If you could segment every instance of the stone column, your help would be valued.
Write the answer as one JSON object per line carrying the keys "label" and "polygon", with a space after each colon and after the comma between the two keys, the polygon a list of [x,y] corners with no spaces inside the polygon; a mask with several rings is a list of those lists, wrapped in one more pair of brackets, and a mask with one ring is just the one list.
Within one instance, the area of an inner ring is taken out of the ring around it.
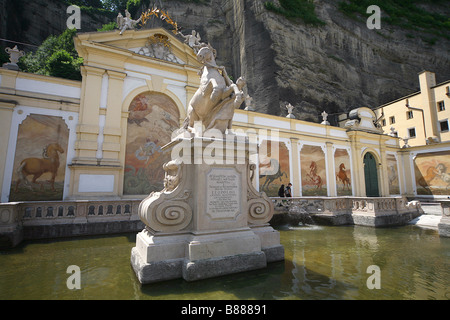
{"label": "stone column", "polygon": [[328,196],[333,197],[337,196],[336,183],[336,176],[334,158],[334,154],[333,143],[329,142],[326,142],[326,153],[327,161],[328,167],[327,165],[328,181]]}
{"label": "stone column", "polygon": [[7,190],[3,190],[3,181],[5,172],[4,171],[6,167],[7,152],[9,144],[9,139],[13,112],[16,105],[16,103],[12,102],[0,102],[0,137],[3,137],[0,140],[0,150],[4,150],[0,154],[0,168],[2,168],[0,171],[0,194],[3,194],[4,191],[9,193],[9,186]]}
{"label": "stone column", "polygon": [[300,197],[301,195],[301,191],[300,170],[300,156],[298,146],[298,139],[296,138],[291,138],[292,152],[292,169],[293,175],[292,179],[293,189],[293,197]]}
{"label": "stone column", "polygon": [[126,76],[125,73],[108,70],[107,72],[109,80],[108,89],[108,95],[105,125],[103,131],[104,138],[103,140],[102,151],[103,157],[101,160],[100,164],[113,165],[120,165],[120,160],[119,156],[121,148],[120,147],[120,143],[122,131],[121,127],[122,115],[122,101],[123,83]]}
{"label": "stone column", "polygon": [[354,195],[357,197],[365,197],[365,184],[364,167],[363,160],[361,156],[361,147],[357,139],[357,131],[348,131],[348,135],[350,139],[352,157],[351,157],[353,165],[353,170],[352,175],[354,175]]}
{"label": "stone column", "polygon": [[102,81],[102,77],[105,71],[104,69],[87,66],[83,66],[81,69],[84,80],[82,87],[81,99],[79,117],[79,123],[77,127],[77,140],[75,144],[75,156],[71,164],[93,165],[97,165],[97,157],[96,157],[98,145],[99,123],[99,114],[101,95]]}
{"label": "stone column", "polygon": [[380,143],[380,149],[381,165],[378,164],[378,168],[380,177],[379,181],[380,191],[380,196],[383,197],[387,197],[391,194],[389,194],[388,173],[387,161],[386,152],[386,148],[382,143],[384,142]]}

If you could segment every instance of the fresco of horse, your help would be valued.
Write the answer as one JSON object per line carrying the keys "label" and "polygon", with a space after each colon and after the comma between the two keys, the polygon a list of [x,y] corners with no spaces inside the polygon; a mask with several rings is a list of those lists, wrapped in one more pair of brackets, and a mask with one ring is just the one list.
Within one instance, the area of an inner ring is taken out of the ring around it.
{"label": "fresco of horse", "polygon": [[27,158],[21,161],[20,166],[18,170],[19,177],[16,183],[15,190],[17,193],[20,182],[24,181],[26,185],[32,187],[26,177],[33,174],[32,184],[39,184],[41,191],[43,188],[43,182],[37,182],[37,179],[41,177],[43,174],[48,172],[51,173],[51,178],[48,182],[52,185],[51,186],[52,191],[56,191],[54,186],[55,180],[56,175],[60,165],[59,153],[65,153],[61,146],[57,143],[52,143],[44,148],[42,158]]}
{"label": "fresco of horse", "polygon": [[302,190],[302,196],[327,196],[326,173],[325,158],[325,154],[320,146],[304,145],[300,152],[300,159]]}
{"label": "fresco of horse", "polygon": [[19,125],[10,191],[9,201],[32,201],[63,200],[64,182],[66,167],[69,130],[65,122],[61,117],[36,114],[31,114]]}
{"label": "fresco of horse", "polygon": [[336,179],[336,188],[337,196],[349,196],[353,195],[352,191],[351,178],[351,165],[350,158],[348,150],[341,148],[337,148],[334,153],[334,160]]}
{"label": "fresco of horse", "polygon": [[388,175],[389,193],[391,195],[400,195],[399,176],[397,166],[397,161],[394,155],[388,153],[387,158]]}
{"label": "fresco of horse", "polygon": [[450,168],[450,152],[444,151],[445,152],[440,152],[425,154],[418,154],[414,161],[414,167],[416,182],[417,195],[449,195],[450,181],[449,175],[446,168]]}
{"label": "fresco of horse", "polygon": [[347,175],[346,168],[344,163],[341,163],[339,167],[339,171],[337,175],[336,176],[338,181],[340,181],[343,185],[342,189],[345,190],[347,187],[347,190],[350,190],[350,187],[351,183],[349,178]]}

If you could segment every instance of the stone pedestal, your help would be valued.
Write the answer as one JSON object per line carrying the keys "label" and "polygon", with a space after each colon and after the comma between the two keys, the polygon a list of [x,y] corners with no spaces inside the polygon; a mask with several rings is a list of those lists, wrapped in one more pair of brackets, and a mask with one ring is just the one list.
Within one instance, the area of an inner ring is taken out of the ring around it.
{"label": "stone pedestal", "polygon": [[252,145],[233,136],[227,140],[199,138],[180,139],[172,142],[163,149],[168,152],[172,152],[172,161],[164,165],[166,173],[164,191],[150,194],[140,205],[139,214],[146,227],[137,237],[136,246],[132,249],[131,262],[140,282],[147,283],[179,278],[191,281],[267,267],[267,262],[284,260],[284,249],[280,244],[279,233],[267,224],[273,215],[273,204],[266,195],[255,190],[252,183],[252,177],[256,175],[255,166],[248,161]]}
{"label": "stone pedestal", "polygon": [[442,217],[438,225],[438,231],[440,236],[443,237],[450,237],[450,203],[449,201],[445,201],[441,203],[442,211]]}

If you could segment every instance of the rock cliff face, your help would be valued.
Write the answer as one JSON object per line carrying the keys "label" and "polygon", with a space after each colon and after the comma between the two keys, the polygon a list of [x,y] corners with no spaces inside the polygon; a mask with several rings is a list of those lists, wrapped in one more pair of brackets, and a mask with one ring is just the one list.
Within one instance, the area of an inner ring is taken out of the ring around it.
{"label": "rock cliff face", "polygon": [[[15,41],[33,45],[40,45],[48,36],[61,34],[66,28],[66,22],[71,14],[67,13],[67,4],[61,0],[0,0],[0,37]],[[95,31],[103,25],[111,21],[112,14],[108,17],[101,14],[81,12],[81,28],[80,32]],[[33,47],[21,45],[21,49],[29,50]],[[0,42],[4,46],[10,46],[12,43],[4,43]]]}
{"label": "rock cliff face", "polygon": [[[226,66],[229,74],[235,79],[242,75],[246,77],[248,84],[248,92],[253,98],[255,111],[282,116],[287,115],[286,104],[290,103],[295,107],[294,114],[297,119],[321,121],[320,113],[325,110],[330,114],[329,121],[336,123],[333,114],[346,112],[356,107],[375,107],[418,90],[418,73],[423,70],[435,72],[438,83],[450,79],[450,41],[440,37],[433,46],[423,41],[420,36],[411,37],[411,30],[405,31],[382,22],[381,30],[369,30],[364,21],[358,22],[349,18],[337,9],[338,1],[315,1],[316,13],[326,24],[318,27],[293,22],[265,9],[263,0],[211,0],[205,5],[168,0],[161,3],[186,34],[193,29],[199,32],[203,41],[211,43],[218,52],[218,63]],[[149,22],[146,27],[166,26],[163,22],[155,20]],[[43,17],[40,23],[45,24],[48,18]],[[90,24],[86,18],[84,28]]]}
{"label": "rock cliff face", "polygon": [[[331,114],[346,112],[356,107],[375,107],[418,90],[418,73],[423,70],[435,71],[438,83],[450,79],[450,41],[441,37],[432,47],[418,37],[411,38],[410,31],[405,31],[382,23],[382,30],[369,30],[364,22],[359,22],[350,19],[337,9],[338,1],[316,1],[316,13],[326,24],[320,27],[310,26],[291,22],[276,14],[266,10],[262,0],[231,1],[212,0],[208,6],[187,6],[174,1],[165,2],[167,8],[175,17],[181,26],[201,32],[203,38],[209,41],[217,48],[219,60],[232,70],[231,74],[236,78],[242,74],[248,81],[248,92],[253,97],[257,112],[286,116],[285,104],[290,103],[295,107],[294,114],[299,119],[318,121],[323,110]],[[334,117],[330,115],[329,120],[335,122]]]}

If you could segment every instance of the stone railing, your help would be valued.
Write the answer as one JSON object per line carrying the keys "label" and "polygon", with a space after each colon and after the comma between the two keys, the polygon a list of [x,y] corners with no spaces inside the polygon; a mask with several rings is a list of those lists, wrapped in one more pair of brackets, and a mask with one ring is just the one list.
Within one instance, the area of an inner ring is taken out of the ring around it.
{"label": "stone railing", "polygon": [[[17,212],[18,221],[22,222],[24,226],[31,225],[51,224],[74,223],[85,223],[103,221],[120,221],[134,219],[139,219],[137,212],[140,200],[126,200],[104,201],[92,201],[81,200],[77,201],[34,202],[29,202],[17,203],[15,209]],[[0,204],[0,209],[1,207],[5,204]]]}
{"label": "stone railing", "polygon": [[0,203],[0,246],[14,246],[24,239],[34,239],[51,237],[104,234],[138,230],[143,226],[138,215],[138,208],[141,200],[76,200],[72,201],[48,201]]}
{"label": "stone railing", "polygon": [[277,198],[271,198],[274,204],[275,214],[305,215],[306,214],[318,221],[334,224],[355,224],[370,225],[374,226],[403,224],[412,218],[416,217],[422,213],[420,202],[416,201],[408,202],[406,198],[402,197],[312,197],[287,198]]}
{"label": "stone railing", "polygon": [[416,201],[408,202],[406,198],[400,197],[320,197],[278,198],[280,197],[273,197],[272,200],[276,211],[286,211],[287,208],[297,207],[304,210],[310,214],[325,214],[348,213],[374,214],[378,215],[383,214],[400,213],[420,210],[420,202]]}

